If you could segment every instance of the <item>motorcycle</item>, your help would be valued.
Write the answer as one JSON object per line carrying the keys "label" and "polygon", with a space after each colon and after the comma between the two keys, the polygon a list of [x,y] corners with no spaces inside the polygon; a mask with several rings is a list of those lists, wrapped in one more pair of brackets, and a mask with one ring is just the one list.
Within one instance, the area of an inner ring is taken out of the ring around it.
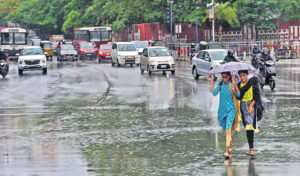
{"label": "motorcycle", "polygon": [[253,54],[252,57],[251,63],[254,68],[258,69],[259,65],[258,61],[259,61],[261,55],[259,54]]}
{"label": "motorcycle", "polygon": [[261,61],[259,61],[260,66],[259,69],[258,77],[260,81],[260,86],[262,90],[265,85],[269,85],[272,91],[274,91],[276,84],[275,78],[276,76],[276,70],[274,66],[275,64],[275,62],[271,61],[265,61],[267,62]]}
{"label": "motorcycle", "polygon": [[0,74],[1,74],[3,78],[5,78],[9,71],[9,65],[6,60],[0,60]]}
{"label": "motorcycle", "polygon": [[286,58],[291,59],[295,59],[296,57],[293,51],[294,50],[288,49],[279,49],[281,48],[277,49],[276,50],[275,52],[276,60],[279,61],[279,59],[284,59]]}

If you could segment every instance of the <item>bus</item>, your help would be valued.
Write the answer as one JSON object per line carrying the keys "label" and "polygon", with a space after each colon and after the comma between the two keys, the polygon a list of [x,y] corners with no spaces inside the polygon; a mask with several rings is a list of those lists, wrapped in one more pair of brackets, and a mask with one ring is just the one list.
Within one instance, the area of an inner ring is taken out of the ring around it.
{"label": "bus", "polygon": [[107,44],[107,43],[112,41],[112,31],[110,27],[102,26],[100,27],[91,27],[75,28],[74,31],[74,47],[77,48],[80,42],[92,42],[98,49],[101,44]]}
{"label": "bus", "polygon": [[27,46],[27,33],[26,29],[18,28],[4,28],[6,29],[2,29],[0,34],[1,36],[1,48],[5,53],[8,57],[16,57],[16,54],[21,52],[20,51],[26,46]]}

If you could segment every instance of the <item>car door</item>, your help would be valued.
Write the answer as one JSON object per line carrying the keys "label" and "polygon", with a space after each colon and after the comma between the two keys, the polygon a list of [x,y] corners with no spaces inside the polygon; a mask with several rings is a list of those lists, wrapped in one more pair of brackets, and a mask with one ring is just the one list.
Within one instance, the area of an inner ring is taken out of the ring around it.
{"label": "car door", "polygon": [[147,69],[148,61],[148,50],[146,47],[143,51],[142,58],[143,65],[143,69],[147,70],[145,69]]}
{"label": "car door", "polygon": [[202,62],[204,51],[200,51],[196,56],[194,59],[194,65],[196,66],[197,72],[197,73],[202,74],[202,67],[201,69],[202,65]]}
{"label": "car door", "polygon": [[209,73],[211,69],[211,61],[212,61],[209,53],[205,51],[203,55],[202,62],[203,73],[205,74],[209,74]]}

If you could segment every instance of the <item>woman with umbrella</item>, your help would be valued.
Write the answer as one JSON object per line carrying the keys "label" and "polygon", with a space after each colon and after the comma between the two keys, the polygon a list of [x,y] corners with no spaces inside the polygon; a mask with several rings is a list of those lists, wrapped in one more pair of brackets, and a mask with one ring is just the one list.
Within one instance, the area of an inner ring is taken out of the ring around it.
{"label": "woman with umbrella", "polygon": [[[238,124],[240,121],[240,117],[234,115],[240,111],[239,105],[234,101],[236,96],[243,97],[246,85],[245,88],[240,90],[237,85],[235,76],[230,77],[231,73],[237,74],[239,70],[246,70],[252,73],[256,72],[255,68],[249,64],[243,63],[231,62],[229,63],[215,66],[209,73],[212,75],[216,75],[221,73],[222,77],[222,81],[218,82],[218,83],[215,89],[214,84],[211,76],[207,79],[211,82],[213,94],[215,97],[220,91],[220,99],[219,108],[218,112],[219,124],[225,132],[226,136],[226,148],[225,157],[229,159],[233,146],[231,139],[231,132],[233,128],[237,128]],[[234,126],[232,126],[234,122]]]}
{"label": "woman with umbrella", "polygon": [[218,116],[219,124],[225,132],[226,138],[226,151],[224,155],[225,159],[229,159],[233,147],[231,135],[232,131],[232,127],[236,112],[236,110],[233,95],[231,91],[232,90],[234,85],[237,86],[236,84],[232,84],[230,80],[231,78],[230,72],[223,72],[221,73],[222,77],[222,81],[218,82],[217,86],[215,88],[213,79],[210,75],[208,79],[211,83],[212,91],[214,96],[216,96],[220,93],[220,99],[218,112]]}
{"label": "woman with umbrella", "polygon": [[[240,106],[242,117],[243,123],[246,129],[246,134],[250,150],[247,154],[247,155],[251,156],[255,156],[254,151],[254,132],[259,132],[257,125],[257,121],[261,119],[262,118],[263,106],[260,93],[259,87],[258,80],[255,76],[250,79],[248,77],[249,70],[240,70],[238,72],[241,79],[241,81],[238,85],[236,89],[236,94],[239,100],[241,100]],[[234,77],[233,80],[233,84],[237,85]]]}

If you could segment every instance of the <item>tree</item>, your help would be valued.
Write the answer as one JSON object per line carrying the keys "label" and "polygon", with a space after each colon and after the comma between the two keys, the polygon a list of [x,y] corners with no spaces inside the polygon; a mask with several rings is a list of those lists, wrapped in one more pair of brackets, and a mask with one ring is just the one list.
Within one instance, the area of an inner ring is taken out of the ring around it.
{"label": "tree", "polygon": [[[215,9],[214,15],[216,19],[216,21],[219,26],[219,41],[222,42],[222,38],[223,26],[224,24],[228,24],[229,26],[234,28],[236,27],[240,27],[240,24],[237,13],[237,3],[233,3],[227,2],[225,3],[219,3],[221,4],[217,7]],[[204,22],[208,20],[209,18],[209,10],[206,10],[206,15],[203,19],[202,17],[202,22]]]}

